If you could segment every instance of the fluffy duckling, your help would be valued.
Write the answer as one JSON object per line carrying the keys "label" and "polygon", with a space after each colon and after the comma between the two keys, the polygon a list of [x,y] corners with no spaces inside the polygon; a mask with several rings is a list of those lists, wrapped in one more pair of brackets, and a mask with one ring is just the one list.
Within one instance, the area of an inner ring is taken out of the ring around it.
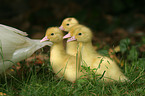
{"label": "fluffy duckling", "polygon": [[75,31],[72,37],[68,40],[69,42],[72,41],[76,40],[80,44],[82,44],[81,52],[82,54],[82,59],[84,63],[85,61],[86,66],[90,66],[91,69],[97,68],[96,74],[103,74],[104,71],[105,73],[103,79],[106,81],[112,81],[111,79],[118,81],[124,82],[124,81],[128,80],[126,76],[125,77],[123,73],[122,73],[117,65],[114,61],[107,57],[105,57],[97,53],[94,49],[92,45],[92,33],[90,29],[86,27],[82,27],[82,28],[75,30]]}
{"label": "fluffy duckling", "polygon": [[[67,31],[69,33],[67,34],[62,38],[66,39],[64,38],[70,38],[74,31],[78,28],[80,28],[84,26],[79,24],[77,19],[73,18],[67,18],[65,19],[64,19],[60,27],[58,28],[61,30]],[[68,54],[76,56],[77,51],[78,47],[78,43],[75,41],[71,41],[73,42],[67,42],[66,47],[66,51]]]}
{"label": "fluffy duckling", "polygon": [[68,31],[66,32],[70,31],[70,29],[74,26],[79,24],[78,20],[74,18],[67,18],[65,19],[64,19],[60,27],[58,28],[61,30]]}
{"label": "fluffy duckling", "polygon": [[26,37],[27,35],[28,34],[17,29],[4,25],[0,24],[0,73],[2,73],[3,72],[14,64],[29,57],[37,50],[45,46],[46,45],[47,45],[51,46],[52,44],[53,43],[49,42],[40,43],[40,40],[34,40],[27,37]]}
{"label": "fluffy duckling", "polygon": [[51,46],[50,55],[50,59],[51,65],[54,71],[54,73],[56,73],[59,78],[60,76],[60,78],[64,76],[65,79],[69,81],[73,82],[78,78],[82,75],[81,74],[79,70],[80,65],[79,62],[78,61],[80,60],[77,61],[78,63],[76,63],[76,58],[75,56],[72,56],[66,53],[66,52],[63,45],[63,34],[61,30],[60,31],[58,27],[52,27],[47,29],[45,37],[40,41],[42,42],[48,40],[52,42],[54,44]]}

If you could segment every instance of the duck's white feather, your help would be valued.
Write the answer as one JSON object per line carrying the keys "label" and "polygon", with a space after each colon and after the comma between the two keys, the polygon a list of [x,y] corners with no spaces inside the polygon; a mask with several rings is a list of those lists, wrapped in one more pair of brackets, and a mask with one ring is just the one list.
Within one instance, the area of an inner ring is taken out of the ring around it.
{"label": "duck's white feather", "polygon": [[0,24],[0,73],[1,73],[6,69],[13,65],[13,64],[25,59],[32,55],[35,51],[45,46],[46,45],[52,46],[51,45],[53,44],[50,42],[46,42],[40,43],[40,40],[34,40],[24,36],[28,36],[27,35],[26,33],[14,28]]}
{"label": "duck's white feather", "polygon": [[27,36],[28,34],[27,33],[17,29],[12,27],[1,24],[0,23],[0,27],[4,28],[10,31],[14,32],[23,36]]}

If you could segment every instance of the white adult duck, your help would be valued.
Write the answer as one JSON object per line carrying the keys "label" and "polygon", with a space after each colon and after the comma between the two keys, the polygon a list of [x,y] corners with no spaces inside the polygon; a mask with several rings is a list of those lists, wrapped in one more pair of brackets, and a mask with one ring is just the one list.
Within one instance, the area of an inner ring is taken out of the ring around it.
{"label": "white adult duck", "polygon": [[28,34],[17,29],[4,25],[0,24],[0,73],[4,72],[7,69],[16,63],[29,57],[37,50],[45,46],[46,45],[50,46],[53,44],[50,42],[46,42],[40,43],[40,40],[37,40],[31,39],[27,37],[26,37],[27,35]]}

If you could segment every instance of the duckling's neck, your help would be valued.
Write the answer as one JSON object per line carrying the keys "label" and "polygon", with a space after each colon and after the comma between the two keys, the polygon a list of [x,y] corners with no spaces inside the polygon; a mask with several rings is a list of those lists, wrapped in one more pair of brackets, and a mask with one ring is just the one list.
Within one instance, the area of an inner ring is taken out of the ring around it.
{"label": "duckling's neck", "polygon": [[73,42],[68,42],[66,46],[67,46],[66,52],[71,55],[75,55],[77,51],[77,47],[78,45],[77,41],[71,41]]}
{"label": "duckling's neck", "polygon": [[82,43],[82,47],[81,50],[82,56],[89,56],[91,54],[96,54],[96,52],[93,47],[91,40],[90,42],[85,43],[87,42],[80,42],[79,45],[79,47]]}
{"label": "duckling's neck", "polygon": [[50,54],[51,58],[64,57],[62,56],[66,55],[66,53],[63,45],[63,41],[60,42],[56,43],[55,43],[52,45]]}

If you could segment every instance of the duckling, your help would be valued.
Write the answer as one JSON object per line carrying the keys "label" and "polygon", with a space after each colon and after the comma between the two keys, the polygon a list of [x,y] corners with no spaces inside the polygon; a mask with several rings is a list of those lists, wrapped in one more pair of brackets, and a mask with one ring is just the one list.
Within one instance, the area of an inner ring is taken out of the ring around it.
{"label": "duckling", "polygon": [[[66,47],[66,52],[71,55],[76,56],[78,49],[78,42],[77,41],[73,41],[71,42],[67,42]],[[71,37],[75,30],[80,28],[84,26],[82,25],[76,25],[78,26],[74,26],[73,29],[72,27],[68,34],[67,34],[62,38],[64,39],[69,38],[67,39],[68,41],[70,37]]]}
{"label": "duckling", "polygon": [[83,74],[79,71],[80,65],[78,61],[80,60],[78,59],[77,58],[78,62],[77,60],[78,64],[77,62],[76,64],[76,57],[68,54],[66,52],[63,45],[63,34],[61,30],[57,27],[51,27],[47,29],[45,37],[40,41],[43,42],[47,40],[51,41],[54,44],[51,46],[50,53],[50,59],[51,65],[53,69],[54,73],[56,73],[59,78],[63,77],[67,80],[71,82],[73,82],[77,80],[77,78],[78,78]]}
{"label": "duckling", "polygon": [[0,74],[3,73],[3,72],[14,64],[29,57],[37,50],[45,46],[46,45],[51,46],[52,44],[52,42],[48,42],[40,43],[40,40],[34,40],[27,37],[25,36],[29,35],[25,32],[23,32],[17,29],[4,25],[0,24]]}
{"label": "duckling", "polygon": [[[61,30],[67,31],[69,33],[67,34],[63,37],[63,39],[68,38],[70,38],[74,31],[78,28],[80,28],[84,26],[84,25],[79,24],[78,20],[74,18],[68,18],[64,19],[60,27],[58,28]],[[68,54],[76,56],[77,51],[78,47],[78,43],[75,41],[71,41],[73,42],[67,42],[66,47],[66,51]]]}
{"label": "duckling", "polygon": [[96,68],[97,70],[96,69],[96,74],[103,74],[105,72],[103,79],[103,80],[108,81],[112,81],[112,79],[118,81],[125,82],[123,81],[128,81],[128,78],[122,73],[117,65],[114,61],[107,57],[101,55],[97,53],[94,49],[92,45],[92,33],[90,29],[86,27],[82,27],[82,28],[75,30],[74,34],[73,35],[68,41],[68,42],[76,40],[80,44],[82,44],[81,52],[82,54],[82,59],[85,64],[87,64],[84,66],[90,66],[91,70],[92,69]]}
{"label": "duckling", "polygon": [[60,27],[59,28],[60,30],[67,31],[67,32],[71,30],[70,29],[74,26],[79,24],[78,20],[74,18],[67,18],[65,19],[64,19]]}
{"label": "duckling", "polygon": [[[75,30],[82,27],[86,27],[83,25],[79,24],[78,20],[74,18],[68,18],[64,19],[60,27],[59,26],[60,29],[65,31],[69,31],[68,34],[67,34],[63,37],[64,39],[69,38],[70,38]],[[73,42],[67,42],[67,46],[66,50],[67,48],[67,53],[71,55],[74,55],[75,57],[78,47],[77,48],[78,44],[76,41],[71,41]],[[112,51],[110,49],[109,54],[111,58],[113,55],[113,59],[118,63],[120,63],[120,60],[114,55],[110,54]],[[123,66],[122,62],[121,65],[122,66]],[[118,48],[117,46],[116,49]]]}

